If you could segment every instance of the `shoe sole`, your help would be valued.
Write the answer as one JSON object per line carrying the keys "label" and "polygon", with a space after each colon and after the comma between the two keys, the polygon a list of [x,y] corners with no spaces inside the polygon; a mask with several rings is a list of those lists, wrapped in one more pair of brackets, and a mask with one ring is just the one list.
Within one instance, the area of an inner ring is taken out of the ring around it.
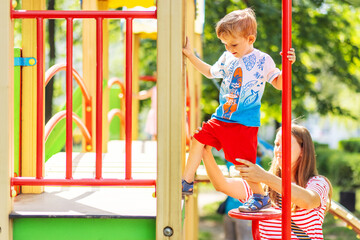
{"label": "shoe sole", "polygon": [[182,192],[182,195],[189,196],[189,195],[193,195],[193,192]]}
{"label": "shoe sole", "polygon": [[241,207],[240,207],[237,209],[241,212],[250,213],[254,213],[261,212],[263,210],[267,209],[271,207],[271,204],[267,204],[269,205],[266,205],[260,209],[253,210],[249,209],[241,209]]}

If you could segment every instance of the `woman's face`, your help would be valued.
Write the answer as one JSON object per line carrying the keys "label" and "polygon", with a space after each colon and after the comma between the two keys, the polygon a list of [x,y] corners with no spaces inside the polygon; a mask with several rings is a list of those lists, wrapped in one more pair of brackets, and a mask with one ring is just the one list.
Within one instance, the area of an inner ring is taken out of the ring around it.
{"label": "woman's face", "polygon": [[[291,167],[293,167],[295,162],[298,160],[302,153],[302,149],[301,147],[294,136],[292,134],[291,136]],[[275,160],[277,160],[280,167],[281,169],[282,163],[282,135],[279,131],[274,142],[274,154]]]}

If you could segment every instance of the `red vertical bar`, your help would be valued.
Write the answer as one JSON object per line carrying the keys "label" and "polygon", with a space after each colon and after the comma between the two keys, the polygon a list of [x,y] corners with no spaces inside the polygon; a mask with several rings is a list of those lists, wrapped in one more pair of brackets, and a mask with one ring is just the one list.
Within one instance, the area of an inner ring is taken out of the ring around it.
{"label": "red vertical bar", "polygon": [[102,107],[103,99],[102,101],[103,95],[103,56],[103,18],[96,18],[96,37],[97,41],[96,48],[96,63],[97,61],[96,69],[97,67],[96,74],[96,179],[102,179]]}
{"label": "red vertical bar", "polygon": [[283,87],[282,96],[282,152],[283,150],[282,159],[283,157],[282,166],[282,239],[287,240],[291,238],[291,166],[290,162],[291,156],[291,64],[287,58],[287,53],[291,47],[291,15],[292,11],[291,0],[282,0],[282,6],[283,13],[282,23],[283,27],[282,38],[282,53],[283,51],[282,60]]}
{"label": "red vertical bar", "polygon": [[125,127],[125,156],[126,160],[125,165],[126,169],[125,170],[125,179],[132,179],[131,172],[131,161],[132,155],[131,157],[132,141],[132,61],[133,61],[132,57],[133,53],[132,46],[132,37],[133,33],[132,24],[132,18],[127,18],[126,21],[126,61],[125,65],[126,77],[126,92],[125,90],[126,96],[125,101],[126,105],[125,110],[125,116],[126,114],[125,122],[126,126]]}
{"label": "red vertical bar", "polygon": [[73,102],[72,98],[73,92],[72,76],[73,66],[73,60],[72,62],[73,56],[73,18],[67,18],[67,25],[66,46],[67,50],[66,63],[67,61],[66,68],[66,179],[72,179],[72,154],[73,142],[72,137],[73,133],[72,128],[72,122]]}
{"label": "red vertical bar", "polygon": [[44,49],[43,42],[44,38],[43,27],[43,18],[37,18],[37,76],[37,155],[36,178],[39,179],[43,179],[43,173],[44,151],[44,78],[43,47]]}

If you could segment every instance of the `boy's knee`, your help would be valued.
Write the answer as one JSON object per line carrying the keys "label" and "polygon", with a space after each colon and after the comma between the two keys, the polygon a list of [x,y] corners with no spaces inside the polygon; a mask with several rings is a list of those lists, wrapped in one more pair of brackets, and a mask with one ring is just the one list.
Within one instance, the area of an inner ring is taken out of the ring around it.
{"label": "boy's knee", "polygon": [[205,145],[204,150],[208,152],[209,153],[211,153],[212,147],[213,146]]}
{"label": "boy's knee", "polygon": [[206,155],[204,156],[211,154],[212,154],[212,150],[211,152],[212,147],[208,145],[205,145],[203,151],[203,156]]}
{"label": "boy's knee", "polygon": [[191,143],[191,147],[204,147],[205,145],[194,138],[193,138]]}

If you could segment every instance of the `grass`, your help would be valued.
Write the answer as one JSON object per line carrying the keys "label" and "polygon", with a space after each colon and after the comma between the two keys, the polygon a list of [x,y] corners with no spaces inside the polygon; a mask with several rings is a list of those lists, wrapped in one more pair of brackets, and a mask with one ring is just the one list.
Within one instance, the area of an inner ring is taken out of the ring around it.
{"label": "grass", "polygon": [[357,239],[357,234],[353,231],[349,229],[346,227],[344,222],[338,219],[335,219],[332,214],[327,214],[324,220],[323,229],[324,239],[335,240],[340,240],[349,239],[353,240]]}

